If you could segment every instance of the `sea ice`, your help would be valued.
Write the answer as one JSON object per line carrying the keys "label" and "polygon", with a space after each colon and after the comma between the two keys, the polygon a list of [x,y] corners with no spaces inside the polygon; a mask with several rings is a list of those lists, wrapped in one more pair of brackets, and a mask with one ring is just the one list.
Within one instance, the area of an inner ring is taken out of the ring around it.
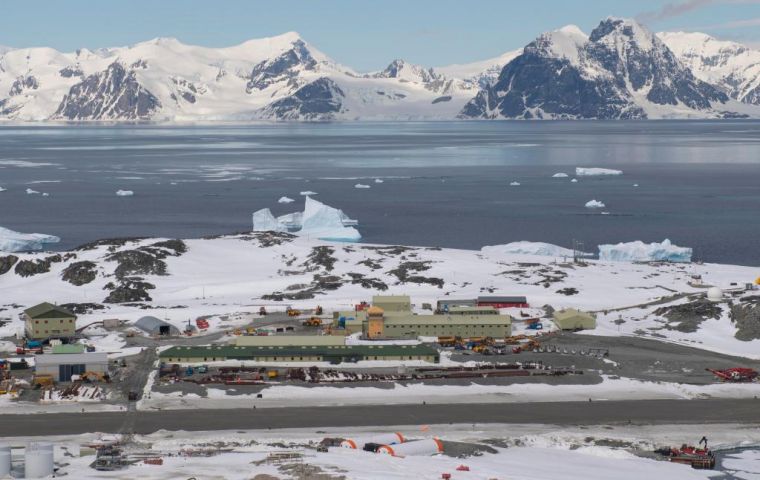
{"label": "sea ice", "polygon": [[522,184],[518,183],[520,182],[514,181],[509,184],[511,186],[519,186]]}
{"label": "sea ice", "polygon": [[382,179],[377,178],[373,181],[377,184],[380,184],[384,182]]}
{"label": "sea ice", "polygon": [[612,175],[622,175],[623,171],[619,170],[602,168],[588,168],[576,167],[576,176],[589,176]]}
{"label": "sea ice", "polygon": [[282,197],[278,199],[278,203],[285,204],[291,203],[295,200],[286,196],[282,196]]}
{"label": "sea ice", "polygon": [[134,194],[134,192],[130,190],[120,190],[116,191],[116,193],[117,196],[133,196]]}
{"label": "sea ice", "polygon": [[312,191],[308,190],[306,191],[302,191],[301,190],[300,195],[305,196],[317,195],[319,193]]}
{"label": "sea ice", "polygon": [[593,199],[589,201],[585,204],[586,209],[587,208],[603,208],[606,206],[603,202]]}
{"label": "sea ice", "polygon": [[363,184],[359,183],[358,183],[353,186],[357,189],[367,189],[371,188],[370,185]]}
{"label": "sea ice", "polygon": [[558,172],[553,175],[552,178],[567,178],[568,176],[569,175],[563,172]]}
{"label": "sea ice", "polygon": [[[559,257],[572,257],[574,253],[572,249],[570,249],[552,244],[541,242],[519,241],[501,245],[487,246],[482,247],[481,252],[486,255],[490,255],[501,256],[513,254],[542,256]],[[590,254],[581,253],[584,256],[590,256]]]}
{"label": "sea ice", "polygon": [[0,227],[0,251],[7,252],[16,252],[40,250],[44,249],[46,245],[60,242],[60,238],[56,236],[36,233],[28,234],[20,233],[6,228]]}
{"label": "sea ice", "polygon": [[665,239],[662,243],[655,242],[648,244],[641,241],[636,241],[624,243],[599,245],[599,259],[603,261],[619,261],[623,262],[644,261],[660,261],[683,262],[691,262],[692,249],[687,247],[680,247],[672,244],[669,239]]}
{"label": "sea ice", "polygon": [[33,194],[38,194],[41,192],[31,189],[32,188],[27,188],[26,190],[26,194],[32,195]]}

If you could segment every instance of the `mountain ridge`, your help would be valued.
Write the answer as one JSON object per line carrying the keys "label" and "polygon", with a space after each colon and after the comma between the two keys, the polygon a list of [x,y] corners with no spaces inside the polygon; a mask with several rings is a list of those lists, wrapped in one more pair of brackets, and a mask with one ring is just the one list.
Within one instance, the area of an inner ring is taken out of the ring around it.
{"label": "mountain ridge", "polygon": [[[293,32],[219,48],[188,45],[172,37],[159,37],[127,46],[62,53],[49,47],[0,50],[0,121],[222,121],[273,120],[296,121],[347,120],[399,120],[587,118],[610,119],[647,118],[718,118],[750,115],[760,117],[760,52],[713,39],[695,45],[681,33],[652,33],[635,21],[610,17],[604,20],[588,35],[573,24],[542,34],[524,47],[484,61],[440,67],[424,67],[397,58],[381,71],[361,73],[338,63]],[[724,52],[723,63],[715,67],[714,49]]]}

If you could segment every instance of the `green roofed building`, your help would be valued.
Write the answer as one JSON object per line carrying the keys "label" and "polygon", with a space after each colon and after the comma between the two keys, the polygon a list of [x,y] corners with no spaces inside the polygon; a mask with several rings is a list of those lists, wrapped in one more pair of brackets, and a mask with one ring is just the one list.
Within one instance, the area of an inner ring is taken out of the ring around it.
{"label": "green roofed building", "polygon": [[407,361],[412,360],[420,360],[432,363],[439,363],[440,359],[439,351],[429,346],[423,345],[402,345],[310,346],[248,346],[213,345],[209,346],[175,346],[161,352],[159,356],[163,362],[176,363],[198,363],[231,360],[269,362],[328,362],[337,364],[343,362],[356,362],[366,360]]}
{"label": "green roofed building", "polygon": [[64,308],[47,302],[29,308],[25,310],[23,316],[25,323],[25,330],[27,338],[37,340],[42,339],[68,337],[75,335],[76,331],[76,315]]}

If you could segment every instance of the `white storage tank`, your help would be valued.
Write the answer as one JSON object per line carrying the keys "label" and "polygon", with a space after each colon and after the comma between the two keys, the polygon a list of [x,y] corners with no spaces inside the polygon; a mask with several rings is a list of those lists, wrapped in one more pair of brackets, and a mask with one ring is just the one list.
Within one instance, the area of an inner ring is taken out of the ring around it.
{"label": "white storage tank", "polygon": [[7,445],[0,444],[0,479],[10,475],[12,462],[12,454],[11,447]]}
{"label": "white storage tank", "polygon": [[723,291],[718,287],[712,287],[708,289],[707,293],[707,297],[709,301],[714,302],[719,302],[723,300]]}
{"label": "white storage tank", "polygon": [[359,437],[351,439],[346,439],[341,443],[341,447],[360,450],[364,448],[365,444],[369,443],[373,443],[381,445],[394,445],[403,443],[405,440],[402,434],[397,432],[392,433],[381,434],[365,437]]}
{"label": "white storage tank", "polygon": [[398,457],[432,455],[443,452],[443,445],[441,441],[435,438],[416,441],[412,441],[396,445],[384,445],[379,448],[377,452],[387,454]]}
{"label": "white storage tank", "polygon": [[25,454],[25,478],[29,479],[44,478],[50,476],[54,473],[54,448],[52,443],[44,442],[36,442],[28,444]]}

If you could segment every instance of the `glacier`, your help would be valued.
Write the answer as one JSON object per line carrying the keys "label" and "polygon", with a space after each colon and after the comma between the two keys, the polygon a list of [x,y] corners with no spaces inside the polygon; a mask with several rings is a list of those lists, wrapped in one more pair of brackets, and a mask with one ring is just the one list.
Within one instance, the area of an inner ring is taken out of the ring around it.
{"label": "glacier", "polygon": [[592,168],[576,167],[576,176],[590,176],[613,175],[622,175],[624,171],[620,170],[603,168]]}
{"label": "glacier", "polygon": [[6,228],[0,227],[0,251],[5,252],[13,252],[36,251],[43,250],[47,245],[60,242],[60,238],[56,236],[36,233],[27,234],[14,231]]}
{"label": "glacier", "polygon": [[687,247],[680,247],[672,244],[669,239],[665,239],[662,243],[655,242],[647,244],[641,241],[637,241],[614,244],[599,245],[599,259],[603,261],[635,262],[636,261],[659,261],[682,262],[690,262],[692,255],[692,249]]}
{"label": "glacier", "polygon": [[[518,241],[506,244],[490,246],[485,246],[481,248],[481,253],[490,256],[501,256],[513,254],[541,256],[558,257],[573,257],[574,251],[570,249],[552,244],[543,242]],[[582,253],[581,256],[590,256],[590,254]]]}
{"label": "glacier", "polygon": [[323,240],[344,241],[357,241],[361,239],[361,233],[353,226],[358,225],[358,221],[350,218],[341,210],[330,206],[306,196],[303,212],[296,212],[275,217],[268,208],[261,209],[253,213],[252,217],[253,223],[253,231],[265,231],[288,232],[301,236]]}

